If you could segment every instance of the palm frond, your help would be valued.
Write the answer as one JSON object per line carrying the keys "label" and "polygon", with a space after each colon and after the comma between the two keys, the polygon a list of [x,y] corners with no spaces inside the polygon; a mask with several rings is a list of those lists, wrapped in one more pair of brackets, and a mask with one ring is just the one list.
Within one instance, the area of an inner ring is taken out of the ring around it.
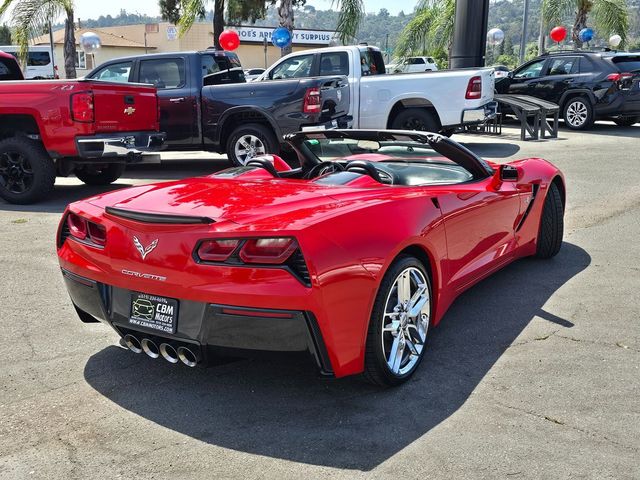
{"label": "palm frond", "polygon": [[340,13],[337,28],[341,42],[346,43],[355,37],[361,22],[364,15],[364,4],[362,0],[333,0],[332,5],[335,3],[339,5]]}
{"label": "palm frond", "polygon": [[29,40],[34,37],[41,35],[50,22],[59,17],[72,8],[70,0],[23,0],[18,2],[13,2],[12,18],[11,23],[15,33],[15,40],[19,47],[18,57],[22,64],[26,64],[28,53]]}
{"label": "palm frond", "polygon": [[182,15],[178,23],[180,38],[189,31],[194,23],[200,16],[203,10],[204,12],[206,0],[186,0],[183,6],[183,10]]}
{"label": "palm frond", "polygon": [[542,16],[546,24],[552,25],[553,24],[559,24],[565,16],[575,11],[576,10],[578,1],[574,0],[542,0]]}
{"label": "palm frond", "polygon": [[410,56],[420,54],[426,48],[426,44],[429,38],[429,34],[434,20],[433,15],[435,11],[431,8],[423,8],[416,11],[414,18],[407,24],[400,34],[395,51],[396,55],[399,59],[403,60]]}
{"label": "palm frond", "polygon": [[447,49],[452,41],[455,18],[455,0],[421,0],[418,4],[414,18],[408,23],[401,33],[396,49],[397,55],[402,59],[412,55],[423,54],[430,50],[441,49]]}
{"label": "palm frond", "polygon": [[629,30],[629,17],[627,7],[625,0],[593,0],[592,13],[596,29],[599,34],[607,37],[612,34],[618,34],[622,39],[621,48],[625,47],[627,39],[627,35]]}

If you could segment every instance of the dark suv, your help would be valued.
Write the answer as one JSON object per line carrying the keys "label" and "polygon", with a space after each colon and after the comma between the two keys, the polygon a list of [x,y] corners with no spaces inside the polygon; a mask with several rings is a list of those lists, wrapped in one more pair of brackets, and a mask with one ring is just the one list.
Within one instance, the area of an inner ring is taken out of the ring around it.
{"label": "dark suv", "polygon": [[609,119],[622,126],[630,126],[640,121],[640,53],[567,51],[546,54],[524,64],[504,78],[496,82],[496,93],[529,95],[556,103],[560,106],[566,126],[574,130],[588,129],[597,119]]}

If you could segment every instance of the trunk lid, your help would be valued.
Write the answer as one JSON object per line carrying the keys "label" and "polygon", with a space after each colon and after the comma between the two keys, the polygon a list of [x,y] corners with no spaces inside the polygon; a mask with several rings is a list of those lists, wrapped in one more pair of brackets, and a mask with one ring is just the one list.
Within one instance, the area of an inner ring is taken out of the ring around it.
{"label": "trunk lid", "polygon": [[81,82],[81,89],[93,92],[94,100],[95,129],[97,133],[145,131],[158,130],[158,102],[155,88],[147,85],[110,83],[110,82],[86,80]]}

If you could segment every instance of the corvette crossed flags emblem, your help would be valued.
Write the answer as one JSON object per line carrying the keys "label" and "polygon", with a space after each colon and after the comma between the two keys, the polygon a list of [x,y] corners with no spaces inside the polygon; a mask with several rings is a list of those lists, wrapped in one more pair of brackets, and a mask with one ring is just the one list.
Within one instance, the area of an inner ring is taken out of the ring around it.
{"label": "corvette crossed flags emblem", "polygon": [[140,254],[143,260],[144,260],[149,253],[155,249],[158,244],[158,239],[153,240],[147,247],[144,247],[136,236],[133,237],[133,242],[137,250]]}

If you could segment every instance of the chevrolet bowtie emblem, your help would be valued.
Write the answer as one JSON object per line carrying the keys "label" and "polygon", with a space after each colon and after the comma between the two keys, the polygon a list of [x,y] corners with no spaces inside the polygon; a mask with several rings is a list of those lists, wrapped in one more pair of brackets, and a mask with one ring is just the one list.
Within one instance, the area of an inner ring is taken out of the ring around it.
{"label": "chevrolet bowtie emblem", "polygon": [[128,115],[131,115],[137,110],[133,107],[130,106],[124,109],[124,113]]}

